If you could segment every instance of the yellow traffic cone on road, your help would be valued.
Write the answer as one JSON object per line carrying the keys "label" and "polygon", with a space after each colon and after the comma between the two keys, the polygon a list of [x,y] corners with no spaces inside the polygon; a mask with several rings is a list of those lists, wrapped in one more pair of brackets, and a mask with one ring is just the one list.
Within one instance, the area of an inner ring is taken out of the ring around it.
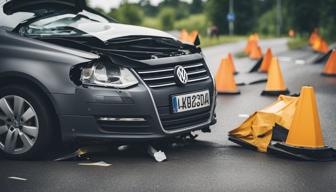
{"label": "yellow traffic cone on road", "polygon": [[228,59],[222,59],[222,61],[219,67],[218,71],[216,75],[216,89],[218,93],[223,94],[229,94],[231,95],[236,94],[240,94],[240,92],[237,87],[236,82],[234,78],[233,70],[231,65]]}
{"label": "yellow traffic cone on road", "polygon": [[186,31],[188,30],[182,29],[179,36],[179,40],[182,41],[187,41],[189,37],[189,33]]}
{"label": "yellow traffic cone on road", "polygon": [[262,52],[260,46],[254,46],[252,49],[252,50],[249,57],[251,58],[249,59],[257,60],[261,58],[262,58]]}
{"label": "yellow traffic cone on road", "polygon": [[312,45],[313,45],[318,38],[319,38],[319,34],[318,33],[316,29],[314,32],[313,31],[309,39],[309,44]]}
{"label": "yellow traffic cone on road", "polygon": [[270,48],[268,48],[263,60],[259,69],[259,72],[266,73],[268,72],[272,61],[273,56],[272,52]]}
{"label": "yellow traffic cone on road", "polygon": [[298,159],[307,160],[316,160],[321,161],[336,160],[336,153],[334,149],[325,146],[323,139],[322,132],[320,125],[320,121],[318,112],[314,90],[312,87],[303,87],[298,101],[296,110],[294,114],[293,120],[285,143],[277,143],[269,147],[269,151],[276,154],[283,155],[294,158]]}
{"label": "yellow traffic cone on road", "polygon": [[233,74],[238,74],[238,71],[237,73],[236,68],[234,62],[233,57],[231,53],[229,53],[227,57],[233,71],[232,70]]}
{"label": "yellow traffic cone on road", "polygon": [[323,76],[331,76],[336,77],[336,51],[334,50],[333,50],[326,64],[322,73]]}
{"label": "yellow traffic cone on road", "polygon": [[261,93],[261,95],[266,96],[277,96],[282,94],[284,95],[289,94],[289,90],[287,88],[285,84],[281,70],[280,65],[277,58],[273,56],[271,64],[269,69],[267,82],[265,90]]}
{"label": "yellow traffic cone on road", "polygon": [[199,33],[199,32],[195,30],[196,31],[192,31],[189,36],[188,42],[192,43],[190,44],[195,44],[196,41],[198,37]]}

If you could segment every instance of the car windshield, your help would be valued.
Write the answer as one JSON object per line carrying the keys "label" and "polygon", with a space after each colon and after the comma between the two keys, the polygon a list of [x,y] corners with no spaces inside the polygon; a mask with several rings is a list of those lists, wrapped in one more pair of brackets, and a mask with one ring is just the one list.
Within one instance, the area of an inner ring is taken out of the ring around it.
{"label": "car windshield", "polygon": [[[42,18],[24,27],[20,31],[20,33],[25,36],[41,36],[39,37],[48,36],[85,36],[89,34],[104,29],[99,29],[99,24],[111,22],[105,18],[101,16],[84,10],[84,11],[76,14],[72,13],[68,13],[56,15],[51,16]],[[82,29],[84,27],[86,32],[79,30],[79,25]]]}

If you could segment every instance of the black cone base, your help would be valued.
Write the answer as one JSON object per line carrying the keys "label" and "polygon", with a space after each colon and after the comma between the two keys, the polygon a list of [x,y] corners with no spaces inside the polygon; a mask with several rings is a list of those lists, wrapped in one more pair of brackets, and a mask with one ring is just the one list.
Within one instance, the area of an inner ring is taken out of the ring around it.
{"label": "black cone base", "polygon": [[261,94],[263,96],[275,96],[284,95],[288,95],[290,93],[288,89],[287,90],[275,91],[268,91],[264,90]]}
{"label": "black cone base", "polygon": [[316,64],[324,64],[324,62],[326,62],[329,58],[331,54],[333,51],[333,50],[332,48],[329,52],[328,50],[328,53],[324,54],[316,59],[313,63]]}
{"label": "black cone base", "polygon": [[257,72],[259,69],[263,61],[263,58],[261,58],[261,59],[257,61],[255,65],[249,72],[250,73]]}
{"label": "black cone base", "polygon": [[322,76],[329,77],[336,77],[336,74],[331,74],[321,73]]}
{"label": "black cone base", "polygon": [[239,91],[235,92],[218,92],[219,95],[238,95],[242,93]]}
{"label": "black cone base", "polygon": [[313,161],[332,161],[336,160],[336,152],[334,149],[327,147],[321,148],[317,148],[315,149],[311,148],[295,147],[287,145],[283,143],[277,143],[268,147],[268,153],[269,153],[289,158],[298,160]]}
{"label": "black cone base", "polygon": [[244,141],[236,137],[229,135],[229,139],[230,141],[239,145],[245,148],[257,151],[257,147],[253,145],[251,145],[251,144]]}

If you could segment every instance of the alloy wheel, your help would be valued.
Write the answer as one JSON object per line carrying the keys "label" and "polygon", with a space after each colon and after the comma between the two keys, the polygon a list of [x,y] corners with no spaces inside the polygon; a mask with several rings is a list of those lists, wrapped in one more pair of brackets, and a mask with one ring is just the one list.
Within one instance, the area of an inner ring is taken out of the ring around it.
{"label": "alloy wheel", "polygon": [[6,153],[15,155],[24,153],[30,150],[34,145],[38,137],[39,127],[37,114],[32,106],[28,101],[21,97],[16,95],[10,95],[1,98],[0,101],[0,149]]}

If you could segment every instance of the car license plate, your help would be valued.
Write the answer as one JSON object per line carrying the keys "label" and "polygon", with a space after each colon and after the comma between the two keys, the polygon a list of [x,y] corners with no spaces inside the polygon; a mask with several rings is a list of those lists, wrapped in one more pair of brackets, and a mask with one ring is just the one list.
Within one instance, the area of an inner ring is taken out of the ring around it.
{"label": "car license plate", "polygon": [[205,90],[207,91],[195,92],[197,93],[192,93],[181,95],[172,96],[172,105],[173,113],[177,113],[189,111],[207,107],[210,106],[210,97],[209,90]]}

